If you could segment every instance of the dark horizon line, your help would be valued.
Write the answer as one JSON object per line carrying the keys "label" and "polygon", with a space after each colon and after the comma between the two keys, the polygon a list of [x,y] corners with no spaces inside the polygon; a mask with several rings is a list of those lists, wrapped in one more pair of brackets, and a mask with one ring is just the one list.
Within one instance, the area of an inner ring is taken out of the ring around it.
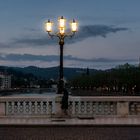
{"label": "dark horizon line", "polygon": [[[101,69],[86,67],[73,67],[65,66],[64,69],[87,69],[88,68],[90,70],[102,70],[102,71],[106,70],[110,70],[119,67],[117,66],[122,66],[126,64],[130,65],[131,66],[138,67],[139,65],[140,64],[135,64],[123,63],[125,64],[121,64],[114,67],[103,69],[99,68]],[[19,66],[8,66],[0,65],[0,69],[1,67],[8,68],[30,68],[28,67],[43,69],[48,69],[55,68],[59,68],[59,66],[42,67],[36,66],[31,65],[23,67]]]}

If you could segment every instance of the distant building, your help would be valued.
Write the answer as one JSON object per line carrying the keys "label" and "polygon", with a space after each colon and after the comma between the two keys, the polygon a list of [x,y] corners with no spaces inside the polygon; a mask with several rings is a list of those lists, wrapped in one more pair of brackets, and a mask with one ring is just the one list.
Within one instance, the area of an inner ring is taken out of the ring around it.
{"label": "distant building", "polygon": [[0,73],[0,89],[10,89],[11,87],[11,75],[3,73]]}

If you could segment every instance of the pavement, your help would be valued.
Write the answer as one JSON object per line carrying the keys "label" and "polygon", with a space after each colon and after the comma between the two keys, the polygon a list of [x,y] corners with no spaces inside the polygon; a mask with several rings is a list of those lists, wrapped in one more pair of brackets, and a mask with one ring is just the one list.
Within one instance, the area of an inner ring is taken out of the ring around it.
{"label": "pavement", "polygon": [[98,125],[127,125],[125,126],[130,125],[139,126],[140,124],[140,117],[104,117],[86,118],[74,118],[64,117],[52,118],[40,117],[23,117],[19,116],[21,117],[0,117],[0,125],[50,125],[48,126],[53,125],[51,126],[56,125],[64,126],[83,125],[91,126]]}
{"label": "pavement", "polygon": [[140,140],[140,117],[109,117],[81,118],[76,118],[62,117],[48,118],[44,117],[0,117],[0,140]]}

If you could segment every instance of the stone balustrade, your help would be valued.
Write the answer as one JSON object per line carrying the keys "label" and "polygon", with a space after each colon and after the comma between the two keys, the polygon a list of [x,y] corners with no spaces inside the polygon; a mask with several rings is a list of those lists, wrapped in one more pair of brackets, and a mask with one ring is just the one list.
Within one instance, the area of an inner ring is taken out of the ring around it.
{"label": "stone balustrade", "polygon": [[[70,117],[86,117],[84,118],[100,116],[107,117],[115,116],[116,117],[120,117],[140,116],[140,97],[132,96],[134,97],[128,96],[114,96],[116,97],[110,96],[88,96],[84,97],[74,96],[69,96],[69,106],[68,113]],[[22,96],[14,97],[0,97],[0,116],[6,117],[10,117],[10,116],[14,117],[19,116],[17,117],[32,116],[37,116],[54,117],[61,113],[61,100],[62,96],[61,95],[58,95],[54,96],[41,96],[35,97],[31,96],[27,97]]]}
{"label": "stone balustrade", "polygon": [[53,97],[49,97],[50,96],[46,97],[1,97],[0,100],[0,115],[3,116],[41,116],[45,115],[46,116],[51,117],[54,112],[55,114],[55,98]]}

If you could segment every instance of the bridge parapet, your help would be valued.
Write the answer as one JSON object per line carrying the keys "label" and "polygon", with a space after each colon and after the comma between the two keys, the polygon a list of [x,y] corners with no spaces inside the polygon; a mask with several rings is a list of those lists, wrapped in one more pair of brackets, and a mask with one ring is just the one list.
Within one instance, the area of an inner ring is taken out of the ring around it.
{"label": "bridge parapet", "polygon": [[[132,96],[114,96],[86,96],[82,97],[78,96],[70,96],[69,99],[69,104],[68,115],[71,117],[86,117],[84,118],[100,116],[103,117],[125,117],[136,116],[140,116],[140,97],[136,96],[130,97]],[[27,116],[31,117],[34,116],[42,117],[40,116],[51,117],[55,117],[59,115],[57,114],[61,114],[61,95],[57,95],[55,96],[44,96],[32,97],[34,96],[24,97],[20,96],[16,97],[1,97],[0,100],[0,116],[6,117],[10,117],[10,116],[14,117],[18,116],[19,117]]]}

